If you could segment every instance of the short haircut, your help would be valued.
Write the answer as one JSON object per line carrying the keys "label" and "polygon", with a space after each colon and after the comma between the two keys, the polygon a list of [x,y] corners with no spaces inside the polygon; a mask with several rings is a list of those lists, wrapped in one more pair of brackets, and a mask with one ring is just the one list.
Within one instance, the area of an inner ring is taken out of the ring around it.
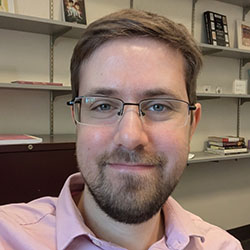
{"label": "short haircut", "polygon": [[72,96],[74,98],[78,96],[79,88],[79,73],[81,64],[89,58],[95,50],[108,41],[121,38],[149,38],[157,40],[179,51],[184,58],[185,64],[185,77],[186,89],[190,104],[196,103],[196,83],[198,74],[202,65],[202,58],[200,50],[195,41],[185,26],[174,22],[163,16],[156,14],[140,10],[126,9],[108,15],[88,25],[82,36],[75,47],[71,60],[71,74]]}

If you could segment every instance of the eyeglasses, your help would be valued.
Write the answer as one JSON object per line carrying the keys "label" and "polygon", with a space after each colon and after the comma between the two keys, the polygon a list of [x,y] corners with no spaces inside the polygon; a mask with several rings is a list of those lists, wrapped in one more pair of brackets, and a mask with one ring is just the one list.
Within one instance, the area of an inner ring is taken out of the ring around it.
{"label": "eyeglasses", "polygon": [[71,101],[67,102],[67,104],[73,106],[73,111],[75,122],[79,124],[85,125],[104,126],[108,126],[113,125],[121,120],[125,112],[125,106],[129,105],[138,107],[138,114],[144,124],[151,125],[158,123],[165,123],[174,127],[181,127],[186,125],[191,111],[196,109],[196,105],[192,105],[185,101],[176,99],[168,98],[158,98],[146,99],[142,100],[138,103],[127,103],[117,98],[101,96],[81,96],[75,98]]}

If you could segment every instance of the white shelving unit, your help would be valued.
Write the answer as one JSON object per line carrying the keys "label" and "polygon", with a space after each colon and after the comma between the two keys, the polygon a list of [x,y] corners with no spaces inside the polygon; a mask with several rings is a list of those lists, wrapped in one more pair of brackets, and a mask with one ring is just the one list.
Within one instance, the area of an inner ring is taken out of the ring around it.
{"label": "white shelving unit", "polygon": [[10,83],[0,83],[0,88],[7,89],[12,89],[35,90],[42,90],[58,92],[64,92],[67,94],[69,94],[71,90],[71,87],[67,86],[62,86],[44,85],[36,85],[28,84]]}
{"label": "white shelving unit", "polygon": [[[48,35],[52,38],[52,46],[54,46],[54,41],[59,37],[64,37],[78,39],[86,27],[86,25],[77,24],[53,20],[51,19],[40,18],[4,12],[0,12],[0,29],[5,29],[26,32]],[[61,87],[57,86],[51,86],[25,85],[10,83],[0,83],[0,89],[19,89],[20,91],[29,90],[49,91],[51,96],[50,101],[50,130],[53,135],[53,102],[56,96],[71,94],[71,88],[64,86]],[[202,43],[199,45],[204,55],[239,59],[243,61],[243,65],[248,62],[250,62],[250,51],[232,48],[217,46]],[[188,162],[191,163],[226,160],[231,159],[248,158],[250,157],[250,153],[244,154],[225,156],[215,155],[203,152],[195,152],[195,157]],[[250,94],[246,95],[222,94],[214,94],[198,93],[197,95],[198,99],[227,98],[237,98],[239,101],[239,106],[246,102],[250,102]],[[250,0],[216,0],[218,1],[239,6],[243,8],[244,13],[248,12],[250,8]],[[193,0],[193,14],[195,11],[195,5],[200,0]],[[53,56],[52,54],[50,66],[53,68]],[[191,22],[194,23],[194,14]],[[133,6],[133,1],[131,1],[131,6]],[[51,73],[53,76],[53,69]]]}
{"label": "white shelving unit", "polygon": [[250,158],[250,152],[246,153],[235,154],[229,155],[223,155],[215,154],[204,152],[192,152],[193,155],[194,153],[194,158],[188,160],[188,162],[189,164],[194,163],[209,162],[213,162],[229,160],[237,160],[239,159]]}
{"label": "white shelving unit", "polygon": [[246,8],[250,7],[250,2],[247,0],[217,0],[215,1],[223,2],[235,5]]}
{"label": "white shelving unit", "polygon": [[[240,49],[221,46],[216,46],[203,43],[199,44],[202,54],[205,56],[210,56],[230,58],[239,59],[241,67],[245,65],[246,63],[250,62],[250,51]],[[237,115],[237,134],[239,137],[240,129],[240,107],[246,102],[250,102],[250,93],[246,95],[227,94],[205,93],[197,93],[198,100],[212,99],[219,98],[233,98],[238,100]],[[196,155],[194,158],[189,160],[188,163],[196,163],[213,161],[217,161],[237,159],[246,158],[250,158],[250,153],[239,154],[225,155],[218,155],[205,152],[192,152]],[[243,15],[242,19],[245,20],[245,15],[249,12],[250,8],[250,0],[216,0],[216,1],[230,4],[242,7],[243,11]],[[192,11],[192,32],[194,35],[195,15],[196,3],[201,0],[193,0]]]}
{"label": "white shelving unit", "polygon": [[16,14],[4,12],[0,12],[0,29],[4,29],[20,31],[27,32],[42,34],[48,35],[52,35],[56,38],[60,36],[71,38],[80,38],[82,32],[86,27],[86,25],[72,23],[53,20],[50,19],[40,18]]}
{"label": "white shelving unit", "polygon": [[[50,81],[54,82],[53,81],[53,77],[54,57],[54,43],[57,38],[62,36],[63,37],[79,39],[83,31],[86,27],[86,25],[72,23],[53,20],[51,19],[39,18],[28,16],[10,13],[4,12],[0,12],[0,29],[5,29],[32,33],[48,35],[50,36],[50,63],[49,61],[50,68]],[[50,119],[49,117],[50,125],[50,135],[53,135],[54,131],[54,112],[53,103],[56,96],[62,95],[70,93],[70,87],[46,86],[21,86],[20,84],[0,83],[0,88],[17,89],[21,89],[46,90],[50,92]]]}
{"label": "white shelving unit", "polygon": [[238,99],[240,104],[241,105],[246,102],[250,102],[250,94],[246,95],[232,94],[224,94],[208,93],[197,93],[197,99],[200,100],[212,99],[221,98],[231,98]]}
{"label": "white shelving unit", "polygon": [[236,48],[232,48],[228,47],[218,46],[202,43],[200,45],[201,52],[202,50],[203,55],[207,55],[219,57],[224,57],[231,58],[240,59],[244,60],[244,64],[248,62],[250,62],[250,51]]}
{"label": "white shelving unit", "polygon": [[9,83],[0,83],[0,89],[11,89],[26,90],[30,90],[49,91],[54,99],[58,96],[70,94],[71,92],[71,87],[67,86],[62,86],[44,85],[37,85],[27,84]]}

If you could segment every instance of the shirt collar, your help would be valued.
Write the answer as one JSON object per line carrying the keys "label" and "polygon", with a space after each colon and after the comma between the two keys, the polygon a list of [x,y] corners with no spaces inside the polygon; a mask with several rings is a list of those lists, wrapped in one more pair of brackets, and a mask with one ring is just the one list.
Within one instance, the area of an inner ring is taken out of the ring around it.
{"label": "shirt collar", "polygon": [[84,185],[82,177],[80,173],[77,173],[70,176],[66,181],[60,194],[57,202],[56,219],[56,229],[57,245],[58,249],[65,249],[68,244],[76,237],[82,235],[89,235],[93,234],[89,228],[85,225],[82,217],[72,197],[75,193],[82,192]]}
{"label": "shirt collar", "polygon": [[187,211],[182,208],[172,197],[169,197],[163,208],[165,219],[165,227],[166,245],[172,249],[183,249],[189,244],[191,237],[199,238],[203,243],[205,240],[205,232],[196,225],[192,215]]}
{"label": "shirt collar", "polygon": [[[65,183],[57,201],[56,220],[56,229],[57,245],[58,249],[65,249],[75,237],[82,235],[86,235],[91,238],[93,238],[94,234],[84,223],[84,221],[72,197],[76,193],[82,192],[84,187],[83,179],[80,173],[77,173],[70,176]],[[205,233],[199,228],[197,226],[189,213],[185,210],[171,197],[169,197],[163,208],[163,211],[165,219],[165,231],[166,245],[174,249],[183,249],[190,241],[190,237],[198,237],[203,243],[205,240]]]}

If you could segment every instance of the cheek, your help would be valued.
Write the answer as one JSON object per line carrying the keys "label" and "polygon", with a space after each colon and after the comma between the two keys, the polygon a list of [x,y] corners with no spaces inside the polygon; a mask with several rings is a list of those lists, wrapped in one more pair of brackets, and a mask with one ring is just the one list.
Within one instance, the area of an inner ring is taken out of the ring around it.
{"label": "cheek", "polygon": [[170,164],[171,165],[175,163],[180,160],[181,161],[185,161],[189,150],[189,141],[188,130],[185,128],[180,128],[182,129],[178,129],[169,131],[165,129],[159,129],[157,133],[154,133],[154,135],[152,138],[154,142],[156,152],[160,152],[164,153],[167,157]]}
{"label": "cheek", "polygon": [[79,160],[84,161],[92,160],[92,158],[99,154],[99,153],[104,151],[107,150],[108,144],[112,135],[110,134],[110,130],[106,128],[105,129],[101,128],[84,126],[79,126],[77,130],[77,155],[79,159]]}

